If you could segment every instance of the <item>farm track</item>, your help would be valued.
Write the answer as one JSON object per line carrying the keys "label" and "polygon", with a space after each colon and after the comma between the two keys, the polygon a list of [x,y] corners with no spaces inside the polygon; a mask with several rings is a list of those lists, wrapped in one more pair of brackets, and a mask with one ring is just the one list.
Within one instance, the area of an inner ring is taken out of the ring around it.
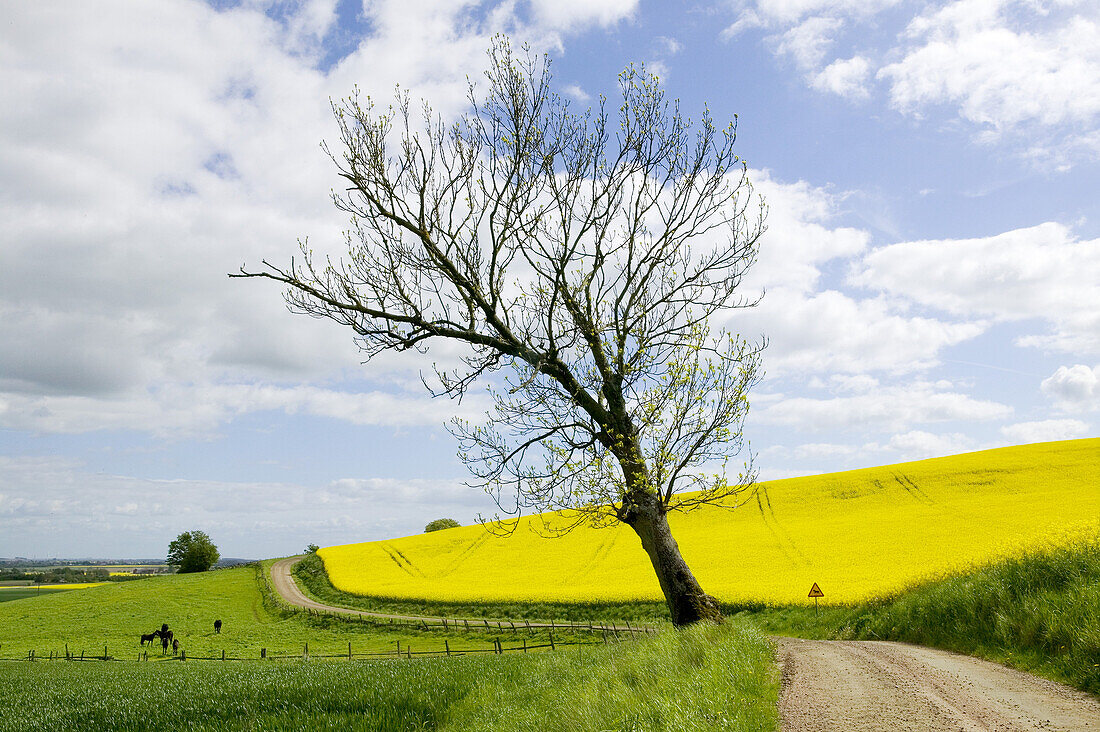
{"label": "farm track", "polygon": [[910,730],[917,732],[1013,732],[1029,730],[1100,731],[1100,700],[1064,685],[976,658],[920,646],[880,641],[814,641],[777,637],[782,674],[780,710],[783,731],[816,732],[896,732]]}
{"label": "farm track", "polygon": [[619,633],[649,632],[655,629],[648,626],[633,625],[626,627],[617,624],[532,622],[528,620],[472,618],[447,618],[445,622],[440,616],[427,616],[374,612],[325,604],[307,597],[298,586],[291,573],[293,566],[302,559],[303,554],[279,560],[271,566],[271,580],[276,591],[288,604],[320,612],[342,614],[380,619],[419,623],[431,626],[441,626],[458,622],[479,626],[487,625],[502,627],[505,623],[510,630],[512,626],[528,628],[567,629],[571,628]]}

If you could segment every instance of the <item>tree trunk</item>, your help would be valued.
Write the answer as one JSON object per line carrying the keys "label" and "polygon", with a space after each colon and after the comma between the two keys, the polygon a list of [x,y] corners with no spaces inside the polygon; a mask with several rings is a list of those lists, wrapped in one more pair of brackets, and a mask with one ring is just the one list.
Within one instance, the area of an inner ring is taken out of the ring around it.
{"label": "tree trunk", "polygon": [[629,524],[639,536],[643,547],[649,556],[670,610],[672,621],[675,626],[684,626],[704,620],[721,623],[722,617],[717,600],[704,592],[682,556],[669,527],[666,515],[655,498],[643,502],[631,517]]}

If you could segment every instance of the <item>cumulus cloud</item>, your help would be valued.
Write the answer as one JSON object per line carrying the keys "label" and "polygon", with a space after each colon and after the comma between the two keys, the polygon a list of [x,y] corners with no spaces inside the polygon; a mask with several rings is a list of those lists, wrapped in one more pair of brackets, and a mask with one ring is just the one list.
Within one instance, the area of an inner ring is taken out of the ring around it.
{"label": "cumulus cloud", "polygon": [[632,16],[637,7],[638,0],[532,0],[531,7],[537,19],[544,24],[560,30],[571,30],[581,26],[597,25],[606,27]]}
{"label": "cumulus cloud", "polygon": [[882,67],[878,76],[889,82],[892,105],[906,113],[915,113],[928,106],[947,103],[957,105],[959,116],[995,134],[1034,124],[1049,127],[1080,124],[1093,131],[1100,116],[1100,11],[1094,3],[1051,4],[1009,0],[957,0],[913,18],[905,33],[910,44],[900,60]]}
{"label": "cumulus cloud", "polygon": [[1100,5],[1088,2],[1037,2],[1033,0],[954,0],[907,5],[913,10],[897,11],[898,0],[759,0],[739,2],[735,21],[721,33],[727,39],[752,29],[762,29],[775,54],[792,58],[810,88],[851,98],[868,98],[873,81],[886,88],[891,106],[899,113],[920,119],[946,110],[971,127],[978,142],[999,143],[1011,138],[1012,149],[1036,162],[1067,168],[1076,152],[1094,157],[1100,154]]}
{"label": "cumulus cloud", "polygon": [[752,419],[766,425],[780,425],[810,432],[838,431],[855,427],[866,430],[897,431],[910,429],[912,425],[955,421],[974,422],[1008,418],[1013,413],[1012,407],[993,401],[976,399],[957,391],[944,390],[931,383],[917,382],[912,384],[882,387],[867,393],[821,399],[802,397],[781,398],[758,409]]}
{"label": "cumulus cloud", "polygon": [[[0,30],[5,53],[0,82],[17,102],[0,106],[0,214],[6,223],[0,234],[0,340],[20,347],[0,349],[0,400],[6,425],[67,432],[106,428],[201,431],[264,404],[359,420],[341,400],[398,422],[441,410],[401,404],[383,408],[380,390],[350,400],[286,386],[318,380],[337,381],[363,371],[349,331],[286,313],[279,290],[270,283],[230,281],[225,274],[264,258],[283,263],[296,251],[296,238],[308,236],[316,252],[341,254],[345,216],[333,208],[327,194],[338,179],[317,143],[337,135],[327,100],[349,94],[354,85],[385,101],[397,81],[447,115],[464,108],[467,79],[482,69],[492,33],[507,31],[544,49],[562,33],[629,17],[635,1],[537,4],[527,21],[506,1],[472,13],[469,3],[383,1],[363,6],[368,33],[328,69],[320,70],[321,41],[334,29],[336,3],[328,0],[285,4],[277,21],[264,14],[271,3],[249,2],[221,12],[201,2],[170,1],[89,7],[35,2],[12,8]],[[375,359],[367,373],[388,385],[414,381],[431,359]],[[431,355],[446,364],[454,349],[442,348]],[[259,397],[265,387],[282,396],[273,402]]]}
{"label": "cumulus cloud", "polygon": [[1000,433],[1014,444],[1027,444],[1031,443],[1075,439],[1087,435],[1089,428],[1087,423],[1074,419],[1052,419],[1046,420],[1016,423],[1001,428]]}
{"label": "cumulus cloud", "polygon": [[974,441],[966,435],[961,433],[936,434],[920,430],[911,430],[904,433],[893,435],[883,449],[897,453],[901,460],[917,460],[963,453],[974,449]]}
{"label": "cumulus cloud", "polygon": [[914,241],[881,247],[865,255],[853,268],[849,282],[905,298],[931,308],[970,318],[991,318],[1002,322],[1034,319],[1047,322],[1048,331],[1019,337],[1017,344],[1064,352],[1100,353],[1100,240],[1081,241],[1063,224],[1047,223],[977,239]]}
{"label": "cumulus cloud", "polygon": [[834,61],[819,72],[813,77],[812,86],[818,90],[831,92],[840,96],[858,99],[868,97],[869,93],[866,86],[871,70],[870,62],[865,58],[858,55],[852,58]]}
{"label": "cumulus cloud", "polygon": [[1100,365],[1091,368],[1081,363],[1070,367],[1062,366],[1053,374],[1041,383],[1041,390],[1056,401],[1059,407],[1067,411],[1087,411],[1100,408]]}

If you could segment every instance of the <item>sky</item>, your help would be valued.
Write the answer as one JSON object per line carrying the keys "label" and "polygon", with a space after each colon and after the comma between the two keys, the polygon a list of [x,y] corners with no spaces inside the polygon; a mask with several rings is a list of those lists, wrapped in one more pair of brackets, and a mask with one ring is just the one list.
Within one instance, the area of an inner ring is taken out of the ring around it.
{"label": "sky", "polygon": [[397,83],[447,117],[464,113],[467,78],[480,78],[494,33],[551,56],[554,88],[582,109],[617,93],[617,74],[630,63],[645,65],[692,118],[707,106],[720,124],[738,115],[738,150],[769,207],[768,230],[749,284],[767,291],[761,305],[734,320],[741,333],[770,340],[745,429],[763,479],[829,472],[1031,442],[1100,436],[1100,5],[1090,0],[734,0],[719,2],[623,0],[245,0],[70,3],[5,2],[0,19],[0,557],[162,557],[178,532],[204,529],[226,556],[256,558],[294,554],[311,542],[324,546],[418,533],[429,520],[448,515],[465,524],[495,510],[490,498],[470,487],[445,422],[456,413],[476,421],[486,404],[478,393],[460,403],[428,396],[418,376],[432,359],[392,353],[364,363],[349,334],[335,324],[288,313],[275,283],[226,277],[244,264],[287,263],[303,237],[322,251],[339,251],[347,221],[328,196],[341,182],[319,143],[340,141],[329,104],[359,88],[378,100],[390,100]]}

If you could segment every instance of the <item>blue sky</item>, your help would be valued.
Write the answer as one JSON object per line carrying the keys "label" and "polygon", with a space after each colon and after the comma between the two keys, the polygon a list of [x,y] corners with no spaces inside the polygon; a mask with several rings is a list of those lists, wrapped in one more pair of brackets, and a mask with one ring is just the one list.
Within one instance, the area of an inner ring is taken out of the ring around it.
{"label": "blue sky", "polygon": [[161,556],[179,531],[205,529],[227,556],[261,557],[291,554],[311,542],[327,545],[414,533],[440,515],[467,522],[494,509],[487,496],[469,488],[444,421],[456,412],[475,419],[486,402],[476,395],[460,405],[426,396],[417,373],[431,361],[392,354],[363,366],[349,335],[331,324],[286,313],[278,288],[225,277],[244,262],[286,261],[306,235],[318,250],[340,251],[344,219],[327,198],[339,181],[318,143],[338,137],[327,103],[360,88],[385,100],[398,82],[448,116],[462,113],[466,78],[480,75],[491,36],[499,31],[552,56],[555,87],[581,107],[616,91],[616,74],[629,63],[645,63],[692,117],[708,105],[719,122],[739,115],[738,149],[770,207],[769,230],[749,286],[767,289],[764,303],[731,323],[749,336],[768,335],[767,377],[754,393],[746,430],[764,479],[825,472],[1012,444],[1100,435],[1100,8],[1086,0],[762,0],[655,3],[642,0],[203,2],[9,3],[0,27],[0,200],[5,224],[0,233],[0,556]]}

